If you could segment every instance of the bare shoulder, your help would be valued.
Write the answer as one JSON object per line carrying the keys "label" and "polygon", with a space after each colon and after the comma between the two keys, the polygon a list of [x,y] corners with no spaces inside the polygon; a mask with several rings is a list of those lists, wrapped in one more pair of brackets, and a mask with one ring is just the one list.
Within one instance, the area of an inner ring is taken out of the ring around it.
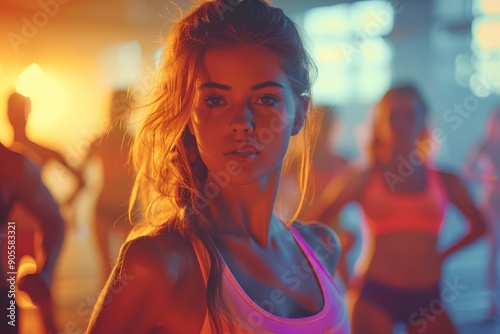
{"label": "bare shoulder", "polygon": [[[126,331],[137,332],[148,332],[161,329],[170,332],[178,332],[178,323],[190,323],[193,328],[188,328],[188,333],[199,331],[203,322],[206,306],[200,297],[206,293],[202,276],[195,253],[190,242],[175,232],[161,232],[153,235],[141,236],[127,242],[122,246],[117,263],[96,305],[89,327],[88,333],[118,333]],[[128,315],[124,320],[123,313]]]}
{"label": "bare shoulder", "polygon": [[318,258],[323,264],[328,271],[328,272],[333,273],[337,264],[341,251],[341,244],[339,238],[333,229],[325,224],[319,223],[307,223],[307,224],[296,221],[292,225],[300,234],[310,246]]}
{"label": "bare shoulder", "polygon": [[161,287],[165,289],[174,286],[193,270],[197,267],[197,261],[191,243],[176,232],[162,232],[152,235],[141,236],[127,242],[122,246],[117,263],[117,270],[114,279],[119,279],[121,275],[128,274],[137,276],[151,283],[161,282]]}

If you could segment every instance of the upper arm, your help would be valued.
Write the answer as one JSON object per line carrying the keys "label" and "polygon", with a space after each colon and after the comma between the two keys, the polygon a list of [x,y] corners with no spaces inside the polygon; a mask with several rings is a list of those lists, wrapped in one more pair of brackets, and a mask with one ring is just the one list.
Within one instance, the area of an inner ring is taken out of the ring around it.
{"label": "upper arm", "polygon": [[456,174],[441,172],[441,176],[450,200],[461,212],[468,220],[474,229],[476,229],[478,233],[484,233],[486,229],[485,221],[483,215],[473,201],[466,187]]}
{"label": "upper arm", "polygon": [[125,243],[122,247],[117,264],[114,269],[94,308],[87,333],[147,333],[159,326],[169,333],[179,331],[178,326],[183,326],[186,333],[196,332],[187,329],[193,326],[199,333],[205,312],[204,303],[204,298],[198,294],[194,301],[192,293],[200,291],[198,284],[192,282],[199,276],[194,271],[192,257],[185,253],[187,249],[184,243],[173,239],[166,245],[160,242],[158,237],[140,237]]}
{"label": "upper arm", "polygon": [[[162,275],[159,262],[155,260],[156,247],[152,241],[143,238],[139,238],[124,244],[120,250],[119,259],[97,301],[89,324],[88,333],[122,333],[127,331],[134,332],[147,332],[152,328],[151,313],[152,309],[148,306],[155,304],[154,295],[163,294],[174,286],[176,278],[172,276]],[[159,280],[163,281],[161,285],[158,284]]]}
{"label": "upper arm", "polygon": [[333,276],[342,250],[340,240],[332,228],[320,223],[313,223],[303,224],[295,221],[294,226],[301,235],[313,250],[315,254],[325,267],[329,273]]}

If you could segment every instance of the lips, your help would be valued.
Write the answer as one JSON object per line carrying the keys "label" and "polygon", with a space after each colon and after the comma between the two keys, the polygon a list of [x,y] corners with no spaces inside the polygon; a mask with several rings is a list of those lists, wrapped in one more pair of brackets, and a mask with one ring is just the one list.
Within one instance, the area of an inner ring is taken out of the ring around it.
{"label": "lips", "polygon": [[233,161],[237,161],[239,163],[247,163],[257,158],[259,154],[258,152],[229,152],[224,154],[226,157]]}
{"label": "lips", "polygon": [[244,160],[253,159],[259,155],[260,154],[259,152],[254,146],[247,142],[240,142],[242,143],[237,143],[233,144],[231,148],[223,154],[226,156],[236,160]]}

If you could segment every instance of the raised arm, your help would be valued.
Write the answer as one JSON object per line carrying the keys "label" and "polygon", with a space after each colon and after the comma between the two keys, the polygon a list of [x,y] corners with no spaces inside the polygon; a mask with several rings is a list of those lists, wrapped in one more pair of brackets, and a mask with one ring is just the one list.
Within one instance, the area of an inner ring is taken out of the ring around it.
{"label": "raised arm", "polygon": [[154,332],[179,333],[200,333],[206,312],[205,287],[199,267],[192,249],[181,237],[170,237],[165,243],[159,242],[158,237],[140,237],[124,244],[120,252],[118,261],[96,304],[86,333],[91,334],[146,333]]}
{"label": "raised arm", "polygon": [[75,190],[68,198],[63,204],[65,205],[71,203],[75,198],[78,194],[80,190],[84,187],[84,181],[81,172],[72,167],[68,163],[60,153],[56,151],[46,148],[35,143],[33,143],[31,147],[35,150],[36,154],[41,158],[44,164],[50,160],[54,160],[64,166],[67,170],[71,172],[76,179],[77,185]]}
{"label": "raised arm", "polygon": [[454,174],[441,172],[441,174],[450,200],[461,212],[468,221],[469,227],[466,235],[442,253],[442,259],[444,260],[450,255],[462,248],[467,246],[475,241],[483,235],[487,230],[485,219],[484,217],[472,200],[466,188],[460,179]]}

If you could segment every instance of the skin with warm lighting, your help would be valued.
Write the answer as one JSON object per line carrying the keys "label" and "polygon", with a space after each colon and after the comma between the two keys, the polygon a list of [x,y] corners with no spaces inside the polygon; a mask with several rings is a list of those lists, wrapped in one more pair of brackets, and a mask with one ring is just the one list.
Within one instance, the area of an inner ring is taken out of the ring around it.
{"label": "skin with warm lighting", "polygon": [[[290,139],[303,128],[309,107],[310,88],[308,58],[296,29],[283,12],[257,0],[247,0],[226,13],[222,21],[217,11],[232,2],[224,1],[205,2],[174,26],[164,66],[167,91],[163,91],[156,106],[147,118],[135,141],[134,156],[139,172],[135,189],[146,202],[145,218],[161,221],[156,227],[134,237],[123,246],[118,263],[98,301],[90,322],[88,333],[201,333],[220,333],[249,320],[255,305],[265,302],[278,291],[282,293],[281,303],[273,303],[272,314],[257,307],[266,326],[287,326],[287,333],[299,333],[296,328],[306,328],[303,332],[314,332],[313,326],[322,326],[324,332],[336,328],[339,333],[349,333],[349,322],[343,301],[332,277],[340,251],[337,236],[328,226],[294,224],[281,222],[273,211],[283,163]],[[300,263],[302,269],[298,285],[292,287],[281,277]],[[301,251],[302,237],[310,252]],[[232,294],[228,289],[237,285],[240,292]],[[326,244],[329,252],[319,257]],[[312,258],[318,258],[315,267],[310,263]]]}

